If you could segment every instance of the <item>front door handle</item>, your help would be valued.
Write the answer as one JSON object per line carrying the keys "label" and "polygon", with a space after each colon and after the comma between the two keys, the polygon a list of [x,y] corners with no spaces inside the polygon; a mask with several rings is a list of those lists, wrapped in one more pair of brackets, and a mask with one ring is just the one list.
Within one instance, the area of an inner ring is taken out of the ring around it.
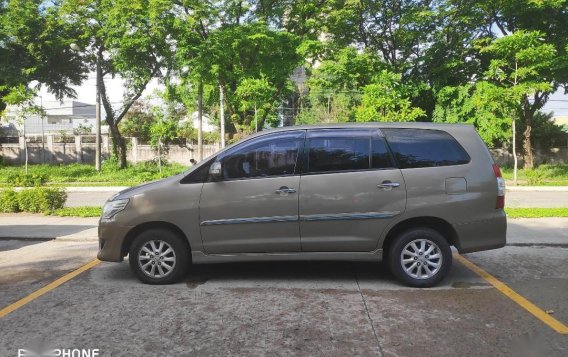
{"label": "front door handle", "polygon": [[382,184],[377,185],[377,187],[386,191],[389,191],[400,186],[400,183],[396,182],[392,182],[388,180],[386,180],[381,183]]}
{"label": "front door handle", "polygon": [[283,186],[281,187],[275,191],[275,193],[283,196],[288,194],[295,193],[296,193],[296,190],[294,188],[290,188],[285,186]]}

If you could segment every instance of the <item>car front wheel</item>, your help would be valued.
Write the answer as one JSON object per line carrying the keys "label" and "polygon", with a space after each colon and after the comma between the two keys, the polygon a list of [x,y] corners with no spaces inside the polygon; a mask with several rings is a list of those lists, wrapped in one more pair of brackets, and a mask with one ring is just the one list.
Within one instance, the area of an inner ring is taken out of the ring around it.
{"label": "car front wheel", "polygon": [[445,238],[438,232],[429,228],[415,228],[406,231],[397,237],[391,246],[388,253],[389,267],[393,274],[402,282],[407,285],[414,287],[420,287],[424,288],[433,286],[440,282],[448,273],[451,267],[452,261],[452,255],[450,247]]}
{"label": "car front wheel", "polygon": [[141,281],[148,284],[167,284],[175,282],[183,276],[187,271],[189,263],[189,250],[187,246],[179,236],[170,231],[162,229],[151,229],[141,233],[133,242],[129,251],[129,263],[132,270]]}

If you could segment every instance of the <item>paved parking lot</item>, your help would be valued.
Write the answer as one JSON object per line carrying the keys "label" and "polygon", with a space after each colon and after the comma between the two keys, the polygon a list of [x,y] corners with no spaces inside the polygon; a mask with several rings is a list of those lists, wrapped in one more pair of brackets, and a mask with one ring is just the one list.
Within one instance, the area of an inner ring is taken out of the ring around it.
{"label": "paved parking lot", "polygon": [[[101,263],[0,319],[0,356],[16,356],[17,350],[43,343],[54,348],[99,348],[102,356],[147,355],[157,356],[236,355],[282,355],[327,356],[363,355],[403,356],[463,355],[568,356],[568,336],[558,333],[455,259],[451,273],[441,286],[431,289],[411,289],[400,286],[382,264],[326,262],[233,264],[196,266],[184,282],[168,286],[149,286],[140,284],[131,273],[127,264]],[[467,259],[488,272],[564,324],[568,324],[568,246],[511,246],[498,250],[464,255]],[[92,241],[71,242],[67,241],[28,242],[0,240],[0,307],[6,306],[93,259],[98,246]]]}

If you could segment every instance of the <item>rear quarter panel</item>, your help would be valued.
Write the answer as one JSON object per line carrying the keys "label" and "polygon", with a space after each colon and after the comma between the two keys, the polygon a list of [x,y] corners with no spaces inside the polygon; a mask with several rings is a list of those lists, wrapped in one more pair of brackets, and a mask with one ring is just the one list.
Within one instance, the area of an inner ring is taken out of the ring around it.
{"label": "rear quarter panel", "polygon": [[[445,126],[444,130],[454,137],[467,152],[472,160],[468,163],[463,165],[405,169],[401,170],[405,181],[407,192],[407,204],[405,213],[391,224],[391,228],[402,221],[416,217],[435,217],[443,219],[452,225],[458,236],[456,247],[463,252],[487,249],[505,245],[506,221],[503,210],[496,210],[497,185],[492,167],[493,161],[486,147],[472,126],[456,125],[454,129]],[[466,182],[466,188],[465,192],[449,195],[446,191],[446,182],[447,178],[464,178]],[[384,241],[386,234],[381,239],[381,246]]]}

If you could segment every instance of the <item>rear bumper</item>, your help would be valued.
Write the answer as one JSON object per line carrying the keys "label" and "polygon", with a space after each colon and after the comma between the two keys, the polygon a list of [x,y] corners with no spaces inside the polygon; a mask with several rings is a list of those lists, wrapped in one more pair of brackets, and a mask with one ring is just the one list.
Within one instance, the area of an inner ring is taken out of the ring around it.
{"label": "rear bumper", "polygon": [[98,232],[99,242],[99,251],[97,255],[98,259],[103,261],[120,262],[123,260],[123,254],[122,249],[125,238],[132,227],[120,225],[113,222],[99,222]]}
{"label": "rear bumper", "polygon": [[464,253],[487,250],[500,248],[506,246],[506,238],[507,224],[505,211],[501,209],[482,219],[454,225],[458,237],[457,248],[460,253]]}

